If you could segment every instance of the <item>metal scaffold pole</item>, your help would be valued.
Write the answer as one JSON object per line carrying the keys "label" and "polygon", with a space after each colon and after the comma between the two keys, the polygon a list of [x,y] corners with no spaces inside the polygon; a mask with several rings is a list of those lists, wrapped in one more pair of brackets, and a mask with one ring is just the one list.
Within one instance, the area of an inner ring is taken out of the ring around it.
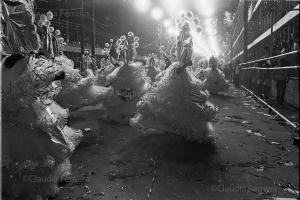
{"label": "metal scaffold pole", "polygon": [[244,3],[244,17],[243,15],[244,23],[244,38],[243,42],[244,40],[243,48],[244,52],[243,57],[243,62],[247,62],[248,58],[247,59],[248,50],[247,45],[248,47],[248,2],[249,4],[248,0],[245,0]]}
{"label": "metal scaffold pole", "polygon": [[91,31],[91,53],[93,57],[95,54],[95,20],[94,16],[95,18],[94,13],[94,0],[92,0],[92,16]]}
{"label": "metal scaffold pole", "polygon": [[84,54],[84,19],[83,4],[83,0],[82,0],[81,4],[82,2],[81,9],[81,54]]}

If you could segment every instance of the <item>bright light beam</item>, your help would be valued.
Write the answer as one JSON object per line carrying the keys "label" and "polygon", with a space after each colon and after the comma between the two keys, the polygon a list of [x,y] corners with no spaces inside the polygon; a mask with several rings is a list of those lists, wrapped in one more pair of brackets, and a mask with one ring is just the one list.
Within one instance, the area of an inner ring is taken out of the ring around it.
{"label": "bright light beam", "polygon": [[135,6],[138,11],[144,13],[148,11],[150,6],[150,0],[134,0]]}
{"label": "bright light beam", "polygon": [[183,2],[185,1],[179,0],[162,0],[163,2],[163,4],[166,9],[169,13],[170,15],[174,15],[178,14],[179,10],[180,10],[184,7]]}
{"label": "bright light beam", "polygon": [[163,23],[165,27],[169,27],[171,25],[171,21],[169,19],[165,19]]}
{"label": "bright light beam", "polygon": [[191,32],[193,39],[193,46],[194,52],[198,54],[207,58],[209,58],[210,54],[207,48],[208,46],[206,42],[203,38],[203,35],[200,34],[194,31]]}
{"label": "bright light beam", "polygon": [[206,18],[208,19],[205,19],[204,24],[205,22],[205,26],[212,26],[212,19],[210,18]]}
{"label": "bright light beam", "polygon": [[214,14],[214,9],[211,7],[210,6],[206,7],[206,8],[202,10],[202,14],[206,16],[210,16]]}
{"label": "bright light beam", "polygon": [[212,1],[202,0],[194,0],[195,7],[199,10],[200,14],[208,17],[213,15],[215,11],[214,9],[214,5],[213,5]]}
{"label": "bright light beam", "polygon": [[216,30],[211,26],[213,25],[206,27],[205,30],[206,28],[206,33],[211,36],[211,35],[215,35],[216,34]]}
{"label": "bright light beam", "polygon": [[209,43],[211,50],[212,55],[218,56],[220,53],[219,47],[217,43],[216,38],[213,36],[209,36]]}
{"label": "bright light beam", "polygon": [[162,19],[163,15],[163,11],[159,8],[155,8],[151,11],[151,15],[155,20],[159,20]]}
{"label": "bright light beam", "polygon": [[177,36],[178,34],[178,30],[176,28],[172,27],[168,27],[167,29],[167,33],[171,36]]}

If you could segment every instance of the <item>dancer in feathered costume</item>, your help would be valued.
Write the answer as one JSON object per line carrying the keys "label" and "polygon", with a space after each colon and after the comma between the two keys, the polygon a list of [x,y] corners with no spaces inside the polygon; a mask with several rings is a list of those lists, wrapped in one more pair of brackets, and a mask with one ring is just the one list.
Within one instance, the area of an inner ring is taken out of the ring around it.
{"label": "dancer in feathered costume", "polygon": [[136,128],[145,132],[170,132],[179,134],[190,140],[203,141],[211,133],[212,129],[211,121],[215,116],[217,109],[208,100],[208,93],[202,90],[203,86],[201,82],[193,76],[194,75],[185,68],[191,65],[191,58],[193,50],[193,45],[192,38],[190,34],[190,24],[184,21],[182,24],[180,33],[177,39],[176,52],[175,52],[177,61],[172,63],[170,67],[167,68],[158,82],[145,94],[137,104],[138,110],[134,118],[131,119],[131,125]]}
{"label": "dancer in feathered costume", "polygon": [[226,90],[230,87],[230,85],[228,81],[226,81],[224,73],[217,67],[218,65],[218,63],[217,58],[216,58],[212,56],[209,60],[209,62],[210,68],[205,69],[204,72],[204,76],[206,76],[204,81],[204,85],[207,90],[212,94],[216,94],[220,92],[222,92]]}
{"label": "dancer in feathered costume", "polygon": [[39,36],[36,32],[37,27],[34,24],[33,0],[14,0],[16,1],[8,0],[4,0],[0,3],[2,4],[2,11],[3,17],[1,21],[2,24],[3,34],[1,34],[1,41],[2,49],[1,53],[5,55],[10,55],[18,53],[29,53],[33,51],[37,52],[40,46],[39,41],[40,40]]}
{"label": "dancer in feathered costume", "polygon": [[156,66],[156,62],[154,56],[155,55],[151,55],[146,66],[146,69],[147,75],[150,79],[152,84],[153,82],[154,84],[155,80],[156,76],[160,73],[160,68],[159,70]]}
{"label": "dancer in feathered costume", "polygon": [[[26,58],[22,58],[15,63],[10,61],[12,59],[16,60],[14,55],[3,60],[2,76],[5,79],[2,85],[2,108],[3,122],[2,120],[3,154],[4,160],[2,169],[5,183],[4,191],[10,191],[9,194],[20,195],[42,195],[44,199],[48,195],[54,195],[56,188],[56,184],[59,178],[69,175],[70,171],[69,154],[73,151],[80,141],[82,134],[81,130],[76,130],[66,125],[68,116],[68,109],[61,108],[53,99],[61,89],[61,85],[60,80],[63,76],[63,71],[55,66],[52,61],[43,59]],[[35,176],[43,178],[52,177],[50,182],[37,183],[24,178],[25,177]],[[24,59],[29,59],[29,63],[23,72],[16,74],[16,68],[21,67],[24,69]]]}
{"label": "dancer in feathered costume", "polygon": [[64,56],[55,57],[55,63],[59,68],[63,69],[65,73],[65,77],[62,81],[62,89],[60,93],[54,98],[59,104],[72,110],[85,106],[99,103],[109,90],[109,88],[98,86],[95,85],[97,79],[90,68],[86,71],[89,72],[87,77],[82,77],[78,69],[74,69],[73,61]]}
{"label": "dancer in feathered costume", "polygon": [[[62,52],[63,47],[65,43],[62,37],[60,37],[60,31],[50,27],[50,34],[55,33],[51,35],[56,38],[56,42],[57,50],[59,51],[58,56],[54,56],[54,65],[63,70],[65,75],[64,79],[62,81],[62,91],[54,98],[58,103],[64,107],[67,107],[71,109],[76,109],[86,105],[88,105],[99,102],[99,98],[101,99],[98,93],[98,91],[96,95],[93,84],[97,81],[95,75],[96,71],[95,67],[91,67],[95,64],[88,51],[86,51],[83,57],[83,65],[81,69],[82,70],[74,69],[74,62],[66,57]],[[105,89],[107,89],[103,87],[101,91],[105,93]],[[56,54],[56,50],[52,52]]]}
{"label": "dancer in feathered costume", "polygon": [[[54,60],[41,58],[36,59],[26,53],[36,51],[39,42],[36,38],[37,34],[34,29],[25,41],[23,37],[23,30],[34,26],[34,15],[32,12],[32,5],[30,1],[20,0],[18,1],[2,1],[2,6],[13,13],[4,16],[4,22],[11,23],[4,33],[3,47],[8,56],[2,62],[2,155],[2,179],[5,184],[2,185],[3,193],[8,199],[46,199],[50,196],[53,196],[57,190],[56,186],[59,179],[69,174],[71,165],[68,158],[79,142],[82,136],[82,132],[67,126],[68,109],[63,109],[53,101],[53,97],[58,94],[61,89],[61,81],[64,77],[64,72],[54,64]],[[13,25],[14,19],[18,14],[18,26]],[[15,40],[10,40],[11,37],[15,37]],[[16,45],[16,41],[22,41]]]}
{"label": "dancer in feathered costume", "polygon": [[105,84],[107,75],[111,73],[118,65],[117,64],[117,58],[118,56],[116,50],[116,44],[115,44],[113,39],[110,39],[110,43],[106,43],[105,46],[105,47],[103,50],[105,57],[101,59],[100,63],[101,67],[100,71],[98,72],[97,79],[97,84],[100,85],[104,86]]}
{"label": "dancer in feathered costume", "polygon": [[208,74],[208,65],[207,67],[208,63],[207,65],[208,61],[207,60],[203,60],[205,61],[202,61],[198,67],[197,71],[195,72],[195,76],[202,81],[203,81],[207,78]]}
{"label": "dancer in feathered costume", "polygon": [[107,110],[107,114],[108,120],[116,121],[123,123],[129,123],[129,119],[134,116],[136,109],[136,104],[138,100],[150,86],[150,81],[146,74],[143,61],[141,62],[135,60],[136,53],[136,49],[138,45],[139,38],[129,31],[127,39],[125,35],[120,37],[116,42],[116,47],[117,59],[119,66],[112,71],[106,78],[106,86],[112,88],[112,95],[108,96],[104,104]]}

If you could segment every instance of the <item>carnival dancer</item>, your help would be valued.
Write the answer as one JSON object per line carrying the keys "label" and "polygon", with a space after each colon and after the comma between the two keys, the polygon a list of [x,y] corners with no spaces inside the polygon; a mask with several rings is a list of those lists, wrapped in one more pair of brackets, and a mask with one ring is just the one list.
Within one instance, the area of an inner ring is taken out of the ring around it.
{"label": "carnival dancer", "polygon": [[152,84],[153,82],[154,84],[155,80],[156,76],[160,73],[160,68],[159,70],[156,66],[156,62],[154,56],[155,55],[151,55],[148,61],[146,68],[147,75],[150,79]]}
{"label": "carnival dancer", "polygon": [[164,50],[164,46],[161,46],[160,48],[160,52],[165,63],[165,69],[167,69],[171,64],[172,63],[171,60],[167,55]]}
{"label": "carnival dancer", "polygon": [[83,77],[85,77],[92,76],[93,74],[92,69],[91,71],[92,59],[90,55],[89,51],[85,51],[84,54],[83,56],[82,54],[82,61],[81,72]]}
{"label": "carnival dancer", "polygon": [[134,36],[133,32],[129,32],[127,38],[123,34],[116,42],[116,51],[118,55],[118,67],[113,70],[106,78],[106,86],[113,89],[113,94],[107,97],[104,104],[107,110],[107,119],[111,121],[115,121],[123,123],[129,123],[129,119],[133,116],[136,110],[136,104],[139,98],[150,86],[150,81],[146,74],[143,62],[135,61],[136,53],[136,49],[139,45],[138,42],[140,37]]}
{"label": "carnival dancer", "polygon": [[230,85],[228,81],[226,81],[224,73],[218,68],[218,61],[216,57],[212,56],[209,60],[209,62],[210,68],[208,68],[203,71],[205,71],[204,73],[206,76],[204,83],[205,88],[212,94],[216,94],[220,92],[222,92],[226,90],[230,87]]}
{"label": "carnival dancer", "polygon": [[[79,142],[82,136],[82,132],[66,125],[68,116],[68,109],[61,108],[58,104],[53,101],[54,96],[62,89],[60,83],[64,76],[64,72],[59,68],[54,65],[53,59],[39,58],[34,58],[32,52],[38,52],[40,46],[38,36],[34,24],[33,1],[12,1],[6,0],[1,2],[2,7],[5,11],[4,17],[2,23],[7,25],[2,37],[4,38],[3,49],[7,56],[1,63],[2,76],[5,80],[2,85],[2,179],[6,184],[3,185],[3,193],[7,199],[46,199],[50,196],[54,196],[58,189],[57,184],[59,179],[69,175],[71,165],[69,161],[69,157]],[[44,179],[51,177],[50,181],[39,182],[30,180],[29,177],[37,177]],[[49,22],[54,15],[50,12],[41,17]],[[18,24],[12,23],[17,18]],[[47,55],[52,55],[49,51]]]}
{"label": "carnival dancer", "polygon": [[181,135],[187,139],[198,141],[200,142],[208,138],[212,131],[212,127],[211,120],[216,116],[217,108],[207,100],[209,95],[208,93],[202,90],[203,87],[201,82],[193,76],[194,75],[185,68],[191,65],[191,58],[193,51],[193,46],[192,38],[190,34],[190,26],[188,22],[183,21],[177,42],[175,51],[177,62],[172,63],[170,67],[166,69],[159,81],[150,90],[145,93],[137,104],[137,112],[134,118],[130,120],[132,126],[146,133],[156,132],[160,133],[169,132]]}
{"label": "carnival dancer", "polygon": [[[53,65],[53,61],[50,60],[30,58],[26,68],[22,73],[7,81],[5,85],[2,85],[3,96],[2,101],[3,105],[2,109],[3,119],[2,123],[3,151],[4,162],[2,168],[5,175],[3,178],[6,182],[4,190],[10,194],[13,194],[20,198],[36,198],[31,195],[38,195],[45,199],[48,195],[53,196],[57,190],[56,185],[59,179],[69,175],[70,169],[69,155],[73,151],[80,141],[82,134],[81,130],[76,130],[66,125],[68,116],[68,109],[61,108],[53,99],[61,89],[61,82],[63,71]],[[24,176],[53,177],[51,182],[41,184],[24,180]],[[11,68],[6,68],[7,60],[4,58],[2,76],[17,72],[14,69],[18,66],[20,62],[16,62]],[[6,85],[8,83],[10,86],[8,91]],[[17,187],[20,190],[16,191]]]}
{"label": "carnival dancer", "polygon": [[111,73],[115,68],[119,66],[118,59],[118,55],[116,51],[116,44],[113,39],[110,39],[110,43],[106,43],[104,49],[103,47],[103,52],[104,58],[102,58],[100,62],[101,68],[97,74],[97,85],[99,85],[104,86],[105,84],[107,75]]}

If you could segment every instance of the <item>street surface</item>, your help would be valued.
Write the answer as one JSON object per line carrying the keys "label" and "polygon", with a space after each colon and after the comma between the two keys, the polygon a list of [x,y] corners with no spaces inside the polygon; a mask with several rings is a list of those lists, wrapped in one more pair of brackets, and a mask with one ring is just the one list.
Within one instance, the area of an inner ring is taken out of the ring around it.
{"label": "street surface", "polygon": [[[70,120],[72,127],[81,129],[90,128],[91,132],[71,157],[72,169],[73,173],[69,180],[61,183],[61,191],[55,199],[60,200],[64,199],[125,200],[146,200],[151,186],[152,191],[150,195],[150,200],[246,200],[263,199],[268,197],[297,198],[297,191],[299,191],[299,148],[293,144],[292,136],[296,134],[289,126],[269,115],[268,109],[264,108],[240,90],[235,90],[232,96],[219,96],[210,98],[213,103],[219,106],[220,110],[214,122],[215,132],[215,141],[207,144],[201,144],[186,141],[179,136],[169,134],[143,135],[127,125],[106,123],[101,120],[103,112],[93,107],[71,113]],[[288,116],[292,119],[297,119],[297,116]],[[153,187],[151,185],[154,177]]]}

